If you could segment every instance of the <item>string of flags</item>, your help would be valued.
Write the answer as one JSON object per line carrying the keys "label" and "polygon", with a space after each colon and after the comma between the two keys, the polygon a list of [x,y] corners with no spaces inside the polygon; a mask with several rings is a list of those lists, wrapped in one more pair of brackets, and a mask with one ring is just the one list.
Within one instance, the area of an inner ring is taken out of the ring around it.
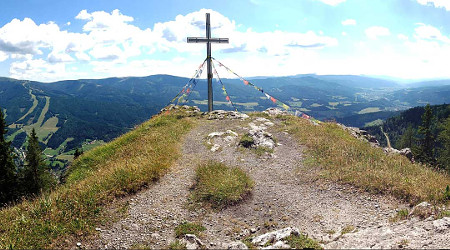
{"label": "string of flags", "polygon": [[278,105],[282,107],[286,110],[288,110],[291,108],[286,104],[284,103],[272,96],[265,92],[264,91],[263,89],[250,82],[239,75],[223,64],[214,58],[211,58],[218,63],[220,67],[224,67],[227,71],[233,74],[239,78],[245,85],[248,85],[253,87],[258,91],[259,91],[264,94],[267,98],[269,100]]}
{"label": "string of flags", "polygon": [[234,111],[238,111],[236,107],[229,96],[225,87],[225,86],[220,78],[220,77],[215,67],[214,63],[212,63],[213,70],[213,74],[218,78],[216,78],[216,82],[220,84],[222,88],[222,90],[226,100],[228,101],[228,104],[232,105],[232,107],[236,110]]}
{"label": "string of flags", "polygon": [[[176,104],[183,103],[187,102],[190,95],[195,88],[203,71],[207,61],[206,58],[199,66],[194,75],[185,85],[182,89],[168,104],[172,103],[177,100]],[[216,59],[211,57],[219,66],[225,68],[229,72],[233,74],[237,77],[246,85],[252,87],[263,94],[267,99],[271,101],[275,104],[284,108],[286,111],[291,112],[291,107],[286,104],[273,96],[269,94],[262,89],[251,82],[245,79],[236,73]],[[238,111],[227,92],[227,91],[217,71],[214,63],[212,63],[213,73],[216,77],[216,82],[221,85],[223,94],[230,105],[237,111]],[[317,123],[321,123],[320,121],[310,116],[303,112],[296,110],[295,112],[295,116],[299,116],[305,119],[311,120]]]}
{"label": "string of flags", "polygon": [[187,102],[190,94],[197,84],[198,83],[198,79],[201,75],[204,69],[207,60],[205,59],[202,64],[200,64],[194,75],[186,84],[178,94],[171,100],[169,104],[172,103],[178,98],[177,103],[175,104],[183,103]]}

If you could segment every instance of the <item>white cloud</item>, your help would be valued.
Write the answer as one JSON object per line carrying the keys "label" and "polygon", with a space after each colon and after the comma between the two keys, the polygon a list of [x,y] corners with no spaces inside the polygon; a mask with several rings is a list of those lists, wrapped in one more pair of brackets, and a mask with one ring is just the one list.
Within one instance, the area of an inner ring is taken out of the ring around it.
{"label": "white cloud", "polygon": [[347,19],[341,22],[341,24],[345,26],[354,25],[352,26],[356,25],[356,20],[352,19]]}
{"label": "white cloud", "polygon": [[448,11],[450,11],[450,1],[448,0],[417,0],[418,3],[424,5],[437,7],[435,8],[444,8]]}
{"label": "white cloud", "polygon": [[379,37],[385,36],[389,36],[390,34],[390,32],[388,28],[379,26],[374,26],[367,28],[365,31],[366,36],[371,39],[376,39]]}
{"label": "white cloud", "polygon": [[398,33],[397,38],[401,40],[405,40],[405,41],[409,39],[408,36],[407,36],[403,34],[399,34]]}
{"label": "white cloud", "polygon": [[[338,46],[338,39],[326,35],[321,31],[309,31],[304,33],[279,31],[255,32],[251,28],[245,31],[238,30],[239,25],[234,21],[213,10],[203,9],[186,15],[179,15],[172,21],[155,24],[152,28],[142,29],[133,24],[133,17],[122,14],[118,9],[109,13],[102,11],[90,12],[81,10],[75,18],[85,22],[82,32],[78,33],[62,30],[54,23],[36,25],[33,20],[27,18],[22,21],[15,19],[0,29],[0,60],[13,59],[10,69],[10,75],[15,78],[47,81],[64,79],[79,76],[80,72],[74,72],[74,68],[87,70],[87,77],[95,77],[117,75],[148,75],[154,73],[164,73],[185,76],[192,75],[191,69],[196,68],[198,61],[204,60],[204,45],[186,43],[186,36],[204,36],[205,12],[211,13],[212,36],[230,38],[230,44],[213,45],[213,53],[217,56],[224,55],[232,61],[237,60],[239,65],[247,65],[248,71],[261,76],[261,69],[255,66],[272,65],[270,70],[265,69],[263,74],[296,74],[299,64],[294,58],[301,58],[313,60],[324,47]],[[171,55],[164,60],[152,60],[145,58],[154,53],[167,53],[176,52],[176,60],[172,60]],[[305,63],[304,68],[311,68],[312,63]],[[257,65],[250,60],[258,60]],[[16,32],[23,29],[28,32]],[[85,63],[84,67],[78,66]]]}
{"label": "white cloud", "polygon": [[419,25],[415,30],[415,37],[418,39],[422,39],[439,41],[447,43],[450,43],[450,39],[442,34],[439,29],[430,25],[421,24],[417,24]]}
{"label": "white cloud", "polygon": [[9,57],[9,55],[1,51],[0,52],[0,62],[7,60]]}
{"label": "white cloud", "polygon": [[318,0],[326,4],[333,6],[335,6],[346,1],[347,0]]}

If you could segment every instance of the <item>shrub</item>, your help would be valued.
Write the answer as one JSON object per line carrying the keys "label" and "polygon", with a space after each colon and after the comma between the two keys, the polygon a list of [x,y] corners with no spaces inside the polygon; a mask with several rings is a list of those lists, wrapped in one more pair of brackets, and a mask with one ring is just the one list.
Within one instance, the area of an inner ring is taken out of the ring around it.
{"label": "shrub", "polygon": [[250,134],[246,133],[248,134],[244,134],[241,139],[239,143],[239,145],[240,145],[246,148],[250,148],[254,145],[254,141],[253,137]]}
{"label": "shrub", "polygon": [[290,246],[294,249],[323,249],[318,242],[312,239],[305,235],[301,234],[297,235],[291,235],[285,239]]}
{"label": "shrub", "polygon": [[239,168],[235,167],[231,168],[222,163],[210,161],[199,166],[196,171],[196,182],[194,188],[193,196],[195,200],[200,201],[208,202],[214,207],[224,207],[235,203],[243,199],[247,195],[249,194],[253,186],[253,182],[245,172]]}

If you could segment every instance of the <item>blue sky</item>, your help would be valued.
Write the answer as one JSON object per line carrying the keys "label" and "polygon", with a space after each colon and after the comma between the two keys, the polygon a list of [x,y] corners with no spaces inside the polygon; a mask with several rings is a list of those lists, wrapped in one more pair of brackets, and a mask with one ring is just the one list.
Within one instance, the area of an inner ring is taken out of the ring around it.
{"label": "blue sky", "polygon": [[[204,36],[205,13],[210,11],[213,37],[230,37],[230,44],[213,44],[213,56],[243,76],[279,76],[311,73],[320,74],[345,74],[387,76],[408,79],[450,78],[450,0],[256,0],[162,1],[136,0],[130,1],[108,0],[79,0],[75,1],[51,0],[1,0],[0,5],[0,76],[49,82],[66,79],[95,78],[168,74],[190,77],[205,57],[205,44],[186,44],[186,36]],[[231,77],[227,73],[219,71],[222,77]]]}

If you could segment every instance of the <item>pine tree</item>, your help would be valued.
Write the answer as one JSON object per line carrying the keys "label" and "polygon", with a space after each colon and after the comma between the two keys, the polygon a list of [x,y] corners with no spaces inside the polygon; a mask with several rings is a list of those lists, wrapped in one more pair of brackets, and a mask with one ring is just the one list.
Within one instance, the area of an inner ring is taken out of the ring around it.
{"label": "pine tree", "polygon": [[17,191],[18,186],[17,183],[17,177],[16,170],[13,159],[12,149],[9,142],[7,142],[4,138],[7,132],[3,113],[0,107],[0,206],[5,203],[9,202],[15,198],[18,192]]}
{"label": "pine tree", "polygon": [[425,108],[425,112],[422,116],[422,124],[423,125],[419,126],[418,132],[421,136],[418,141],[418,149],[417,156],[419,161],[425,163],[434,164],[434,157],[433,155],[435,140],[432,130],[433,115],[431,108],[428,103]]}
{"label": "pine tree", "polygon": [[399,149],[408,148],[412,149],[415,145],[415,141],[414,134],[415,136],[415,131],[411,124],[410,124],[405,131],[401,137],[397,144],[397,148]]}
{"label": "pine tree", "polygon": [[42,158],[42,153],[34,127],[28,139],[27,155],[26,153],[26,163],[24,171],[24,183],[23,183],[28,194],[37,194],[41,192],[41,191],[50,187],[55,183],[54,179],[51,175],[48,170],[49,170]]}
{"label": "pine tree", "polygon": [[444,122],[442,126],[443,130],[442,131],[439,135],[439,141],[440,141],[442,145],[442,149],[440,151],[440,156],[438,160],[439,163],[441,167],[446,169],[450,172],[450,117],[444,121]]}
{"label": "pine tree", "polygon": [[74,159],[76,159],[83,154],[83,149],[82,148],[80,149],[81,148],[76,148],[74,155]]}

